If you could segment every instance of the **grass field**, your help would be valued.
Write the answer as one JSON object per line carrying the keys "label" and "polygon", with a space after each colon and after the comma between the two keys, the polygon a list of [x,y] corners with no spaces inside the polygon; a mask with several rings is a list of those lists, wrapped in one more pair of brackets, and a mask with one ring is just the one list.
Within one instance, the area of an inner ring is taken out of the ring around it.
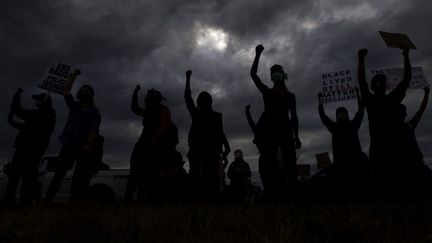
{"label": "grass field", "polygon": [[0,242],[150,242],[405,242],[432,242],[432,205],[421,204],[335,204],[329,203],[323,204],[315,203],[299,204],[267,205],[218,205],[196,204],[148,206],[140,205],[118,205],[102,206],[95,204],[64,204],[40,205],[30,209],[2,209],[0,213]]}

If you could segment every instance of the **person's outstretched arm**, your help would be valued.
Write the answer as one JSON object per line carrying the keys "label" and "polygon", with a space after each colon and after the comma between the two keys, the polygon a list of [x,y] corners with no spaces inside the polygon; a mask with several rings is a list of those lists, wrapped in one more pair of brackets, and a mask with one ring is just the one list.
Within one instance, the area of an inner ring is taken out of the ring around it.
{"label": "person's outstretched arm", "polygon": [[24,90],[20,88],[19,87],[14,95],[13,100],[11,106],[11,112],[19,118],[23,120],[24,120],[28,119],[31,113],[31,111],[26,109],[23,109],[21,105],[21,95],[23,91]]}
{"label": "person's outstretched arm", "polygon": [[326,114],[324,110],[323,103],[322,105],[321,98],[321,93],[318,93],[318,103],[319,101],[318,109],[320,118],[322,122],[327,128],[331,133],[333,132],[335,124]]}
{"label": "person's outstretched arm", "polygon": [[247,105],[245,108],[246,117],[249,125],[254,134],[256,133],[256,125],[252,117],[250,110],[250,105]]}
{"label": "person's outstretched arm", "polygon": [[429,87],[425,87],[424,90],[424,97],[420,106],[419,110],[409,122],[413,128],[414,129],[416,128],[426,108],[428,101],[429,97],[430,89]]}
{"label": "person's outstretched arm", "polygon": [[[17,129],[21,129],[23,126],[23,124],[19,123],[14,120],[14,115],[16,111],[21,110],[20,98],[20,94],[24,91],[20,88],[19,87],[14,95],[12,103],[10,107],[10,110],[8,114],[7,120],[9,124],[13,127]],[[24,116],[26,116],[25,114]]]}
{"label": "person's outstretched arm", "polygon": [[259,61],[261,55],[264,49],[265,48],[261,45],[257,45],[255,49],[256,53],[255,56],[251,69],[250,74],[253,81],[256,86],[260,91],[261,92],[263,92],[269,88],[264,84],[263,83],[257,73],[258,69]]}
{"label": "person's outstretched arm", "polygon": [[409,57],[409,49],[404,49],[402,55],[403,53],[404,61],[404,76],[402,80],[389,95],[395,97],[397,102],[400,103],[404,98],[412,77],[412,70],[411,63]]}
{"label": "person's outstretched arm", "polygon": [[357,98],[358,110],[355,115],[353,119],[354,127],[358,130],[360,127],[364,116],[365,110],[363,103],[361,99],[359,89],[357,88],[355,88],[356,96]]}
{"label": "person's outstretched arm", "polygon": [[291,94],[292,96],[290,112],[294,135],[295,141],[296,150],[301,148],[301,142],[299,138],[298,132],[299,128],[299,122],[297,114],[296,105],[296,99],[294,94]]}
{"label": "person's outstretched arm", "polygon": [[358,79],[361,95],[363,99],[368,99],[371,94],[366,80],[365,61],[365,57],[367,56],[368,52],[368,50],[366,49],[362,49],[358,51],[358,71],[357,76],[358,74]]}
{"label": "person's outstretched arm", "polygon": [[76,107],[78,105],[71,94],[71,91],[74,83],[77,77],[81,74],[81,70],[80,69],[76,69],[70,76],[64,87],[63,92],[67,106],[71,109]]}
{"label": "person's outstretched arm", "polygon": [[193,71],[190,70],[186,71],[186,82],[184,98],[185,97],[186,106],[190,114],[196,113],[198,110],[192,98],[190,83],[192,72]]}
{"label": "person's outstretched arm", "polygon": [[138,84],[134,89],[132,97],[131,108],[132,112],[139,116],[144,116],[144,110],[139,106],[138,97],[138,93],[141,88]]}

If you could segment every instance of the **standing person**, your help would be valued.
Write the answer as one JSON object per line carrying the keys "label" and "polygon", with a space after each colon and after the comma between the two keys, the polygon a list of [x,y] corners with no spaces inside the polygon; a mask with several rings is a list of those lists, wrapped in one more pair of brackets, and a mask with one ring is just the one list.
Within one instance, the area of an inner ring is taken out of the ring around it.
{"label": "standing person", "polygon": [[76,95],[77,101],[72,97],[71,90],[77,76],[82,72],[77,69],[70,77],[64,88],[64,98],[69,110],[68,118],[63,131],[59,139],[62,145],[59,155],[55,174],[49,186],[45,200],[47,202],[51,202],[59,190],[66,173],[73,168],[75,163],[75,168],[71,184],[71,201],[87,200],[90,178],[96,173],[97,162],[94,155],[99,129],[101,121],[101,116],[98,109],[94,103],[94,99],[95,93],[92,87],[88,85],[84,85],[80,87]]}
{"label": "standing person", "polygon": [[131,106],[131,110],[137,115],[143,118],[142,120],[143,128],[142,133],[138,141],[135,145],[130,161],[130,173],[126,189],[124,201],[131,202],[136,191],[139,202],[145,199],[154,199],[159,192],[158,188],[160,173],[164,168],[171,167],[167,163],[174,163],[179,160],[175,149],[178,142],[178,129],[171,120],[171,115],[169,109],[161,103],[165,99],[159,91],[152,89],[148,90],[144,100],[145,108],[143,109],[139,106],[138,97],[138,92],[141,88],[138,84],[133,93]]}
{"label": "standing person", "polygon": [[220,168],[220,161],[225,160],[230,151],[230,147],[227,139],[223,131],[222,114],[218,112],[213,111],[212,106],[212,97],[208,92],[204,91],[200,93],[197,99],[197,105],[196,107],[191,94],[190,81],[192,70],[187,70],[186,75],[185,102],[188,110],[192,119],[192,123],[188,137],[189,150],[188,155],[190,169],[189,173],[191,178],[192,186],[199,192],[214,198],[219,193],[220,178],[219,174]]}
{"label": "standing person", "polygon": [[[15,141],[15,152],[9,168],[8,177],[8,183],[4,198],[5,203],[9,204],[14,201],[20,178],[21,178],[21,190],[20,203],[24,204],[28,204],[32,202],[37,192],[37,184],[38,170],[41,159],[49,145],[50,138],[55,126],[56,115],[52,105],[52,101],[49,95],[44,93],[31,96],[35,102],[36,109],[30,110],[21,108],[21,94],[23,90],[19,88],[14,95],[10,111],[8,117],[8,122],[15,128],[19,130],[18,134]],[[24,123],[19,123],[14,120],[14,115],[24,121]]]}
{"label": "standing person", "polygon": [[381,192],[389,192],[395,188],[395,184],[400,178],[396,169],[401,162],[403,156],[399,156],[404,152],[396,150],[398,143],[401,139],[399,129],[402,123],[399,118],[399,105],[405,97],[412,75],[411,65],[409,57],[409,49],[404,49],[402,53],[404,60],[404,76],[402,80],[390,93],[386,94],[387,84],[387,77],[382,74],[378,74],[373,77],[371,81],[371,88],[372,92],[370,91],[366,80],[365,67],[365,58],[369,52],[365,49],[361,49],[358,53],[359,62],[358,65],[358,76],[360,91],[365,108],[368,113],[370,140],[369,156],[372,167],[372,177],[377,190]]}
{"label": "standing person", "polygon": [[234,153],[235,160],[230,164],[228,171],[228,177],[230,180],[230,192],[234,200],[245,201],[248,195],[250,190],[251,180],[251,172],[249,164],[243,159],[243,155],[242,151],[238,149]]}
{"label": "standing person", "polygon": [[[252,79],[254,83],[263,96],[264,106],[264,111],[256,125],[254,141],[260,150],[259,167],[259,171],[264,188],[264,197],[270,199],[280,199],[288,196],[295,197],[298,185],[296,158],[296,149],[301,149],[301,142],[298,135],[298,119],[296,109],[296,99],[294,94],[288,91],[285,81],[288,78],[282,66],[277,64],[273,65],[270,70],[271,78],[274,87],[270,88],[262,82],[257,73],[260,56],[265,48],[261,44],[256,47],[256,55],[253,62],[250,73]],[[280,153],[282,158],[282,166],[278,161],[278,153]]]}
{"label": "standing person", "polygon": [[409,193],[413,196],[419,196],[411,193],[419,193],[421,188],[427,188],[432,186],[425,181],[427,174],[430,174],[430,169],[424,164],[423,158],[424,158],[416,139],[415,130],[426,108],[428,102],[430,90],[430,87],[424,87],[424,96],[419,109],[415,115],[408,121],[404,121],[407,115],[406,110],[406,106],[402,104],[399,105],[400,124],[402,124],[400,128],[401,135],[402,135],[398,149],[405,151],[402,155],[402,163],[395,166],[400,166],[397,170],[401,176],[399,179],[401,181],[399,190],[405,194]]}
{"label": "standing person", "polygon": [[341,186],[346,189],[344,193],[350,193],[358,190],[365,186],[369,178],[369,172],[368,159],[362,150],[358,134],[364,115],[364,107],[361,100],[358,88],[355,88],[357,98],[358,110],[352,120],[349,119],[349,115],[347,109],[344,107],[337,108],[336,113],[336,122],[333,121],[325,114],[324,107],[321,101],[321,94],[318,95],[319,105],[319,111],[320,119],[332,135],[332,144],[334,165],[331,165],[331,170]]}

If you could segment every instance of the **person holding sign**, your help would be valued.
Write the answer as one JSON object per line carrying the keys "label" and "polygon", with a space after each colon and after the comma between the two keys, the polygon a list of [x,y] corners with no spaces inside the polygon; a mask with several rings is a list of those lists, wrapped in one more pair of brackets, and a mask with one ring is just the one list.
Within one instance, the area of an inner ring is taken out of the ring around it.
{"label": "person holding sign", "polygon": [[368,53],[367,49],[361,49],[358,53],[359,62],[358,63],[358,78],[361,95],[367,112],[368,112],[370,139],[369,157],[373,168],[372,174],[375,185],[380,192],[387,192],[394,187],[393,183],[399,179],[397,173],[394,173],[394,164],[400,160],[402,151],[396,149],[401,138],[398,131],[400,122],[399,115],[399,105],[404,98],[410,82],[412,74],[411,65],[409,57],[409,49],[404,49],[402,53],[404,60],[404,77],[390,93],[386,94],[387,82],[387,77],[382,74],[378,74],[373,77],[371,83],[371,88],[372,92],[370,91],[366,80],[365,69],[365,59]]}
{"label": "person holding sign", "polygon": [[49,186],[45,200],[50,203],[57,193],[67,172],[74,167],[75,161],[76,163],[71,186],[71,201],[78,201],[87,199],[88,188],[91,177],[96,173],[97,161],[96,157],[97,151],[96,146],[101,118],[98,108],[94,105],[94,97],[95,93],[92,87],[88,85],[84,85],[80,87],[76,95],[78,101],[75,100],[71,93],[72,87],[76,79],[76,77],[80,75],[81,71],[77,69],[70,77],[64,87],[64,99],[69,109],[69,113],[67,121],[63,131],[59,139],[62,145],[59,155],[55,174]]}
{"label": "person holding sign", "polygon": [[365,185],[367,179],[369,179],[369,172],[368,159],[362,150],[358,135],[358,131],[362,122],[364,114],[364,107],[360,98],[359,89],[355,87],[355,91],[357,98],[358,110],[352,120],[349,119],[348,110],[344,107],[339,107],[336,111],[336,122],[332,121],[325,113],[322,101],[321,93],[318,94],[319,105],[318,109],[321,120],[328,130],[332,135],[332,139],[333,157],[334,163],[329,173],[334,175],[340,184],[344,189],[345,194],[355,191],[354,194]]}
{"label": "person holding sign", "polygon": [[[287,196],[295,197],[298,185],[296,158],[296,149],[301,149],[301,143],[298,134],[298,121],[296,109],[296,99],[294,94],[288,91],[286,84],[287,75],[282,66],[277,64],[272,66],[270,70],[271,78],[274,87],[270,88],[262,82],[259,76],[257,75],[259,60],[264,48],[261,44],[255,48],[256,54],[251,69],[250,74],[254,83],[263,96],[264,106],[264,111],[256,124],[254,141],[260,149],[259,168],[259,172],[263,183],[264,191],[264,196],[268,199],[281,199]],[[283,162],[281,166],[278,160],[278,153],[281,153]]]}
{"label": "person holding sign", "polygon": [[[31,96],[35,102],[36,109],[30,110],[21,108],[21,95],[23,91],[20,87],[14,95],[10,111],[8,117],[8,122],[15,128],[19,130],[14,146],[16,150],[8,168],[8,182],[6,191],[3,198],[4,202],[9,204],[14,201],[17,188],[21,177],[21,190],[20,203],[24,204],[28,204],[32,202],[36,193],[36,188],[39,164],[41,159],[49,145],[50,137],[55,127],[56,115],[52,105],[51,97],[45,93]],[[24,121],[22,124],[14,120],[14,116]]]}

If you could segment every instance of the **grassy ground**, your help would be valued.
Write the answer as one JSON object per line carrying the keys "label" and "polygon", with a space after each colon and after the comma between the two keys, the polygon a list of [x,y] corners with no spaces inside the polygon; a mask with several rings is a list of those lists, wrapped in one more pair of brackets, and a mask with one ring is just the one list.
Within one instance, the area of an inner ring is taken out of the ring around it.
{"label": "grassy ground", "polygon": [[240,206],[196,204],[154,206],[132,205],[120,205],[102,206],[94,204],[67,204],[39,205],[32,209],[0,209],[0,242],[139,242],[405,242],[432,242],[432,205],[406,204],[302,204]]}

